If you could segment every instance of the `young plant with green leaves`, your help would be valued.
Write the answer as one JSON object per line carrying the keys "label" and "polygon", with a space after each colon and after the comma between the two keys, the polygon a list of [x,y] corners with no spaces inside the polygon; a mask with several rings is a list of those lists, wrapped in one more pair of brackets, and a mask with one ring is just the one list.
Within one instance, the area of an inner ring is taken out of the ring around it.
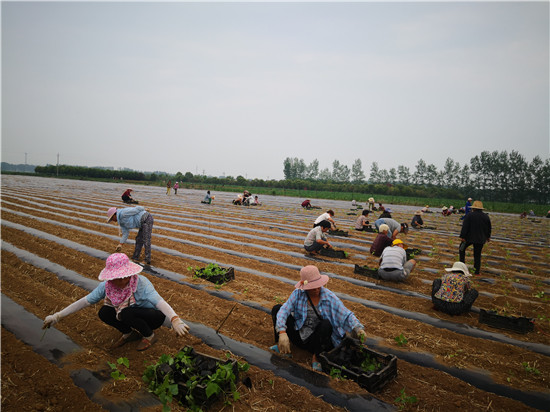
{"label": "young plant with green leaves", "polygon": [[394,339],[399,346],[405,346],[408,342],[407,338],[401,333],[399,336],[394,337]]}
{"label": "young plant with green leaves", "polygon": [[122,380],[126,379],[126,377],[118,368],[119,365],[123,365],[127,368],[129,368],[129,361],[126,357],[121,357],[117,359],[116,363],[107,362],[109,366],[111,369],[111,377],[116,381]]}
{"label": "young plant with green leaves", "polygon": [[403,410],[412,405],[418,402],[418,400],[416,396],[412,395],[410,396],[406,394],[405,389],[404,387],[400,392],[400,396],[395,399],[394,402],[396,402],[399,408],[399,410]]}

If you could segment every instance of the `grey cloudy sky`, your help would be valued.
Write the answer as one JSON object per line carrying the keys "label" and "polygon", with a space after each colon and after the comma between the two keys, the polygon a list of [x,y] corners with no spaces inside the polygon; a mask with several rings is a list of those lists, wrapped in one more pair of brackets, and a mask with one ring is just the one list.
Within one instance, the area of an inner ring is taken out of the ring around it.
{"label": "grey cloudy sky", "polygon": [[25,163],[42,165],[56,163],[58,152],[61,164],[124,167],[146,171],[185,172],[282,179],[284,158],[299,157],[308,164],[318,158],[321,168],[331,168],[334,159],[350,167],[358,157],[368,178],[372,161],[387,169],[403,165],[413,169],[420,158],[441,168],[448,156],[462,165],[484,150],[517,150],[529,160],[538,154],[543,160],[549,157],[549,2],[437,2],[271,3],[21,2],[2,2],[2,162]]}

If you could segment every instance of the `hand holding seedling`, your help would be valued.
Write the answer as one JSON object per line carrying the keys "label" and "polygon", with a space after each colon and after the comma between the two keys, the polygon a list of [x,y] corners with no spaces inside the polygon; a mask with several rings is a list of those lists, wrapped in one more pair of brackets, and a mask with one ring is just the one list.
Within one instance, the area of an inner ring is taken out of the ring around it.
{"label": "hand holding seedling", "polygon": [[45,319],[43,324],[42,329],[46,329],[49,328],[54,325],[59,321],[59,317],[60,318],[58,313],[53,314],[55,315],[48,315]]}

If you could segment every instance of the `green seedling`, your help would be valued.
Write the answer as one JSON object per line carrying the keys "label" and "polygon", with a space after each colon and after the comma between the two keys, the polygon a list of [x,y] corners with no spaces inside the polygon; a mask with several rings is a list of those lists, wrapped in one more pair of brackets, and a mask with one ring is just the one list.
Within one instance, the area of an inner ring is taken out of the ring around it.
{"label": "green seedling", "polygon": [[116,363],[107,362],[109,366],[111,369],[111,377],[116,381],[122,380],[126,379],[126,377],[118,368],[119,365],[123,365],[127,368],[129,368],[129,361],[126,357],[121,357],[117,359]]}
{"label": "green seedling", "polygon": [[281,298],[277,296],[274,296],[274,299],[277,304],[281,304],[284,303],[284,299]]}
{"label": "green seedling", "polygon": [[336,379],[343,379],[342,372],[342,370],[338,368],[332,367],[329,374],[330,374],[331,378]]}
{"label": "green seedling", "polygon": [[533,361],[533,366],[530,365],[530,362],[523,362],[522,365],[525,371],[528,373],[536,375],[540,375],[540,371],[536,368],[537,362],[536,360],[534,363]]}
{"label": "green seedling", "polygon": [[400,335],[394,338],[394,339],[399,346],[405,346],[408,342],[407,338],[402,334],[400,334]]}
{"label": "green seedling", "polygon": [[400,392],[400,396],[395,399],[394,402],[398,403],[399,409],[400,410],[402,410],[418,402],[418,400],[416,396],[410,396],[406,394],[405,389],[404,387]]}

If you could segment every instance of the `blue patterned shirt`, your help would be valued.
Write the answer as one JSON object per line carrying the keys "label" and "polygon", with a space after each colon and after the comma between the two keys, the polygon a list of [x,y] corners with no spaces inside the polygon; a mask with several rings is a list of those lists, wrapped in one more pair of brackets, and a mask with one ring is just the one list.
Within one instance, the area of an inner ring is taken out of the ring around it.
{"label": "blue patterned shirt", "polygon": [[[339,298],[331,291],[322,287],[320,293],[320,300],[317,309],[322,318],[329,320],[333,328],[332,339],[334,346],[338,345],[346,332],[350,332],[357,328],[363,328],[363,326],[356,317],[351,310],[347,309]],[[296,328],[299,331],[304,325],[307,315],[308,300],[306,292],[300,289],[295,289],[288,299],[282,306],[277,315],[276,328],[277,331],[286,330],[286,324],[288,316],[292,314],[295,320]]]}

